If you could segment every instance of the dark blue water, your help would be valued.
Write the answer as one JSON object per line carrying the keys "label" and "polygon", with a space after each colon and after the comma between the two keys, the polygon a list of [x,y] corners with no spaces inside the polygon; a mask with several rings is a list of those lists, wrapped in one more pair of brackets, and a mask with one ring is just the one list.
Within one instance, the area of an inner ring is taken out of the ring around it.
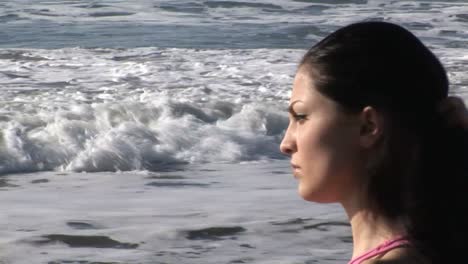
{"label": "dark blue water", "polygon": [[[0,3],[0,48],[36,48],[93,47],[116,48],[151,47],[199,48],[218,49],[282,48],[303,49],[309,47],[324,36],[342,25],[364,20],[383,20],[402,24],[432,42],[447,44],[447,35],[454,41],[453,46],[466,45],[468,21],[466,1],[417,1],[315,0],[233,1],[157,1],[142,0],[136,1],[108,0],[98,1],[78,1],[52,0],[46,1],[16,0]],[[454,40],[462,36],[464,41]],[[432,29],[434,32],[426,36]]]}
{"label": "dark blue water", "polygon": [[[227,1],[205,1],[189,2],[139,1],[144,7],[136,7],[130,3],[109,0],[96,3],[89,1],[14,1],[0,5],[0,44],[1,48],[60,48],[73,46],[86,47],[121,47],[125,48],[154,46],[160,47],[199,48],[303,48],[309,46],[313,40],[329,32],[328,26],[316,26],[300,21],[288,21],[288,16],[320,15],[330,6],[304,4],[289,6],[281,6],[281,1],[277,4]],[[351,3],[354,1],[341,1]]]}
{"label": "dark blue water", "polygon": [[[58,48],[78,46],[88,48],[98,47],[113,48],[126,48],[155,46],[160,47],[193,48],[214,48],[218,49],[227,48],[231,49],[254,48],[306,48],[316,41],[319,36],[324,36],[326,31],[313,26],[303,25],[290,25],[286,23],[258,24],[243,23],[211,25],[184,25],[123,23],[116,22],[98,23],[83,23],[77,24],[69,23],[59,24],[49,21],[42,21],[40,26],[34,23],[16,24],[12,23],[2,27],[6,29],[0,36],[0,48],[16,47],[21,48]],[[314,34],[313,39],[307,37],[308,34]],[[219,32],[215,36],[213,32]]]}

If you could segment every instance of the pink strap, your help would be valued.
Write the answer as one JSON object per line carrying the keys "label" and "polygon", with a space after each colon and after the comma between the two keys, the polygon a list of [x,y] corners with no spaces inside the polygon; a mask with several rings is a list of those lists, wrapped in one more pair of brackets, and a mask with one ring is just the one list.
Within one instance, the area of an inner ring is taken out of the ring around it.
{"label": "pink strap", "polygon": [[363,261],[369,259],[373,257],[389,251],[402,245],[409,244],[409,241],[403,236],[399,236],[395,238],[385,241],[376,247],[364,253],[357,257],[352,259],[348,264],[359,264]]}

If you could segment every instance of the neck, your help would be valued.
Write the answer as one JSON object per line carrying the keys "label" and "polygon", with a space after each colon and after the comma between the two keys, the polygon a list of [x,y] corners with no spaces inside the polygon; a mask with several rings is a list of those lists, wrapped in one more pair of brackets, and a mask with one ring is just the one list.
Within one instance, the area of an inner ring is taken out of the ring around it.
{"label": "neck", "polygon": [[389,221],[381,217],[377,217],[370,211],[364,207],[355,199],[347,199],[348,202],[341,203],[343,206],[348,216],[352,228],[353,244],[353,252],[352,259],[375,247],[385,241],[405,234],[404,228],[401,222]]}

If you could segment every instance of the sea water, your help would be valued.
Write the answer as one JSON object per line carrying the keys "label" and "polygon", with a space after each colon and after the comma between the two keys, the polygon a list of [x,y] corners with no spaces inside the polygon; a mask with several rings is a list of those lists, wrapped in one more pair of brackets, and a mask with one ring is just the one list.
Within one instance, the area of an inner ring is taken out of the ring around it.
{"label": "sea water", "polygon": [[284,263],[345,263],[351,255],[352,241],[346,217],[339,205],[324,205],[305,202],[297,196],[296,183],[289,170],[288,160],[279,153],[278,146],[287,124],[286,110],[293,76],[299,59],[306,49],[337,28],[356,21],[371,20],[395,22],[410,29],[437,54],[448,70],[452,93],[468,100],[468,3],[464,1],[284,0],[268,1],[253,1],[67,0],[16,0],[0,2],[0,208],[0,255],[4,263]]}

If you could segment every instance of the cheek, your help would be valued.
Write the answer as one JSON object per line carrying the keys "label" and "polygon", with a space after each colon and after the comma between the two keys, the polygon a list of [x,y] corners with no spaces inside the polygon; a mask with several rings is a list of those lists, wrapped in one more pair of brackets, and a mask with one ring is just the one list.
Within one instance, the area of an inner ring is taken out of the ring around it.
{"label": "cheek", "polygon": [[324,155],[328,157],[328,169],[331,174],[336,177],[339,181],[356,173],[355,168],[358,162],[360,154],[359,149],[359,142],[354,131],[346,127],[335,127],[321,138],[321,148]]}
{"label": "cheek", "polygon": [[306,154],[312,154],[315,152],[320,151],[322,143],[326,133],[319,122],[314,122],[314,120],[310,120],[310,123],[304,125],[297,130],[298,151],[300,151]]}
{"label": "cheek", "polygon": [[320,122],[312,122],[315,120],[311,120],[311,122],[298,131],[298,150],[306,159],[310,159],[317,162],[327,156],[340,149],[343,148],[341,141],[344,141],[339,136],[334,129]]}
{"label": "cheek", "polygon": [[333,150],[329,144],[329,137],[323,127],[317,126],[321,124],[311,124],[300,131],[297,138],[298,142],[298,152],[301,163],[301,174],[299,178],[299,193],[304,199],[308,200],[319,201],[318,197],[324,195],[319,193],[326,188],[327,182],[329,181],[333,172],[334,164]]}
{"label": "cheek", "polygon": [[356,143],[352,133],[337,127],[316,127],[316,129],[309,129],[307,133],[301,134],[302,152],[304,160],[304,173],[303,177],[300,181],[299,192],[304,199],[319,202],[336,202],[340,196],[350,184],[351,175],[354,174],[353,164],[357,154]]}

